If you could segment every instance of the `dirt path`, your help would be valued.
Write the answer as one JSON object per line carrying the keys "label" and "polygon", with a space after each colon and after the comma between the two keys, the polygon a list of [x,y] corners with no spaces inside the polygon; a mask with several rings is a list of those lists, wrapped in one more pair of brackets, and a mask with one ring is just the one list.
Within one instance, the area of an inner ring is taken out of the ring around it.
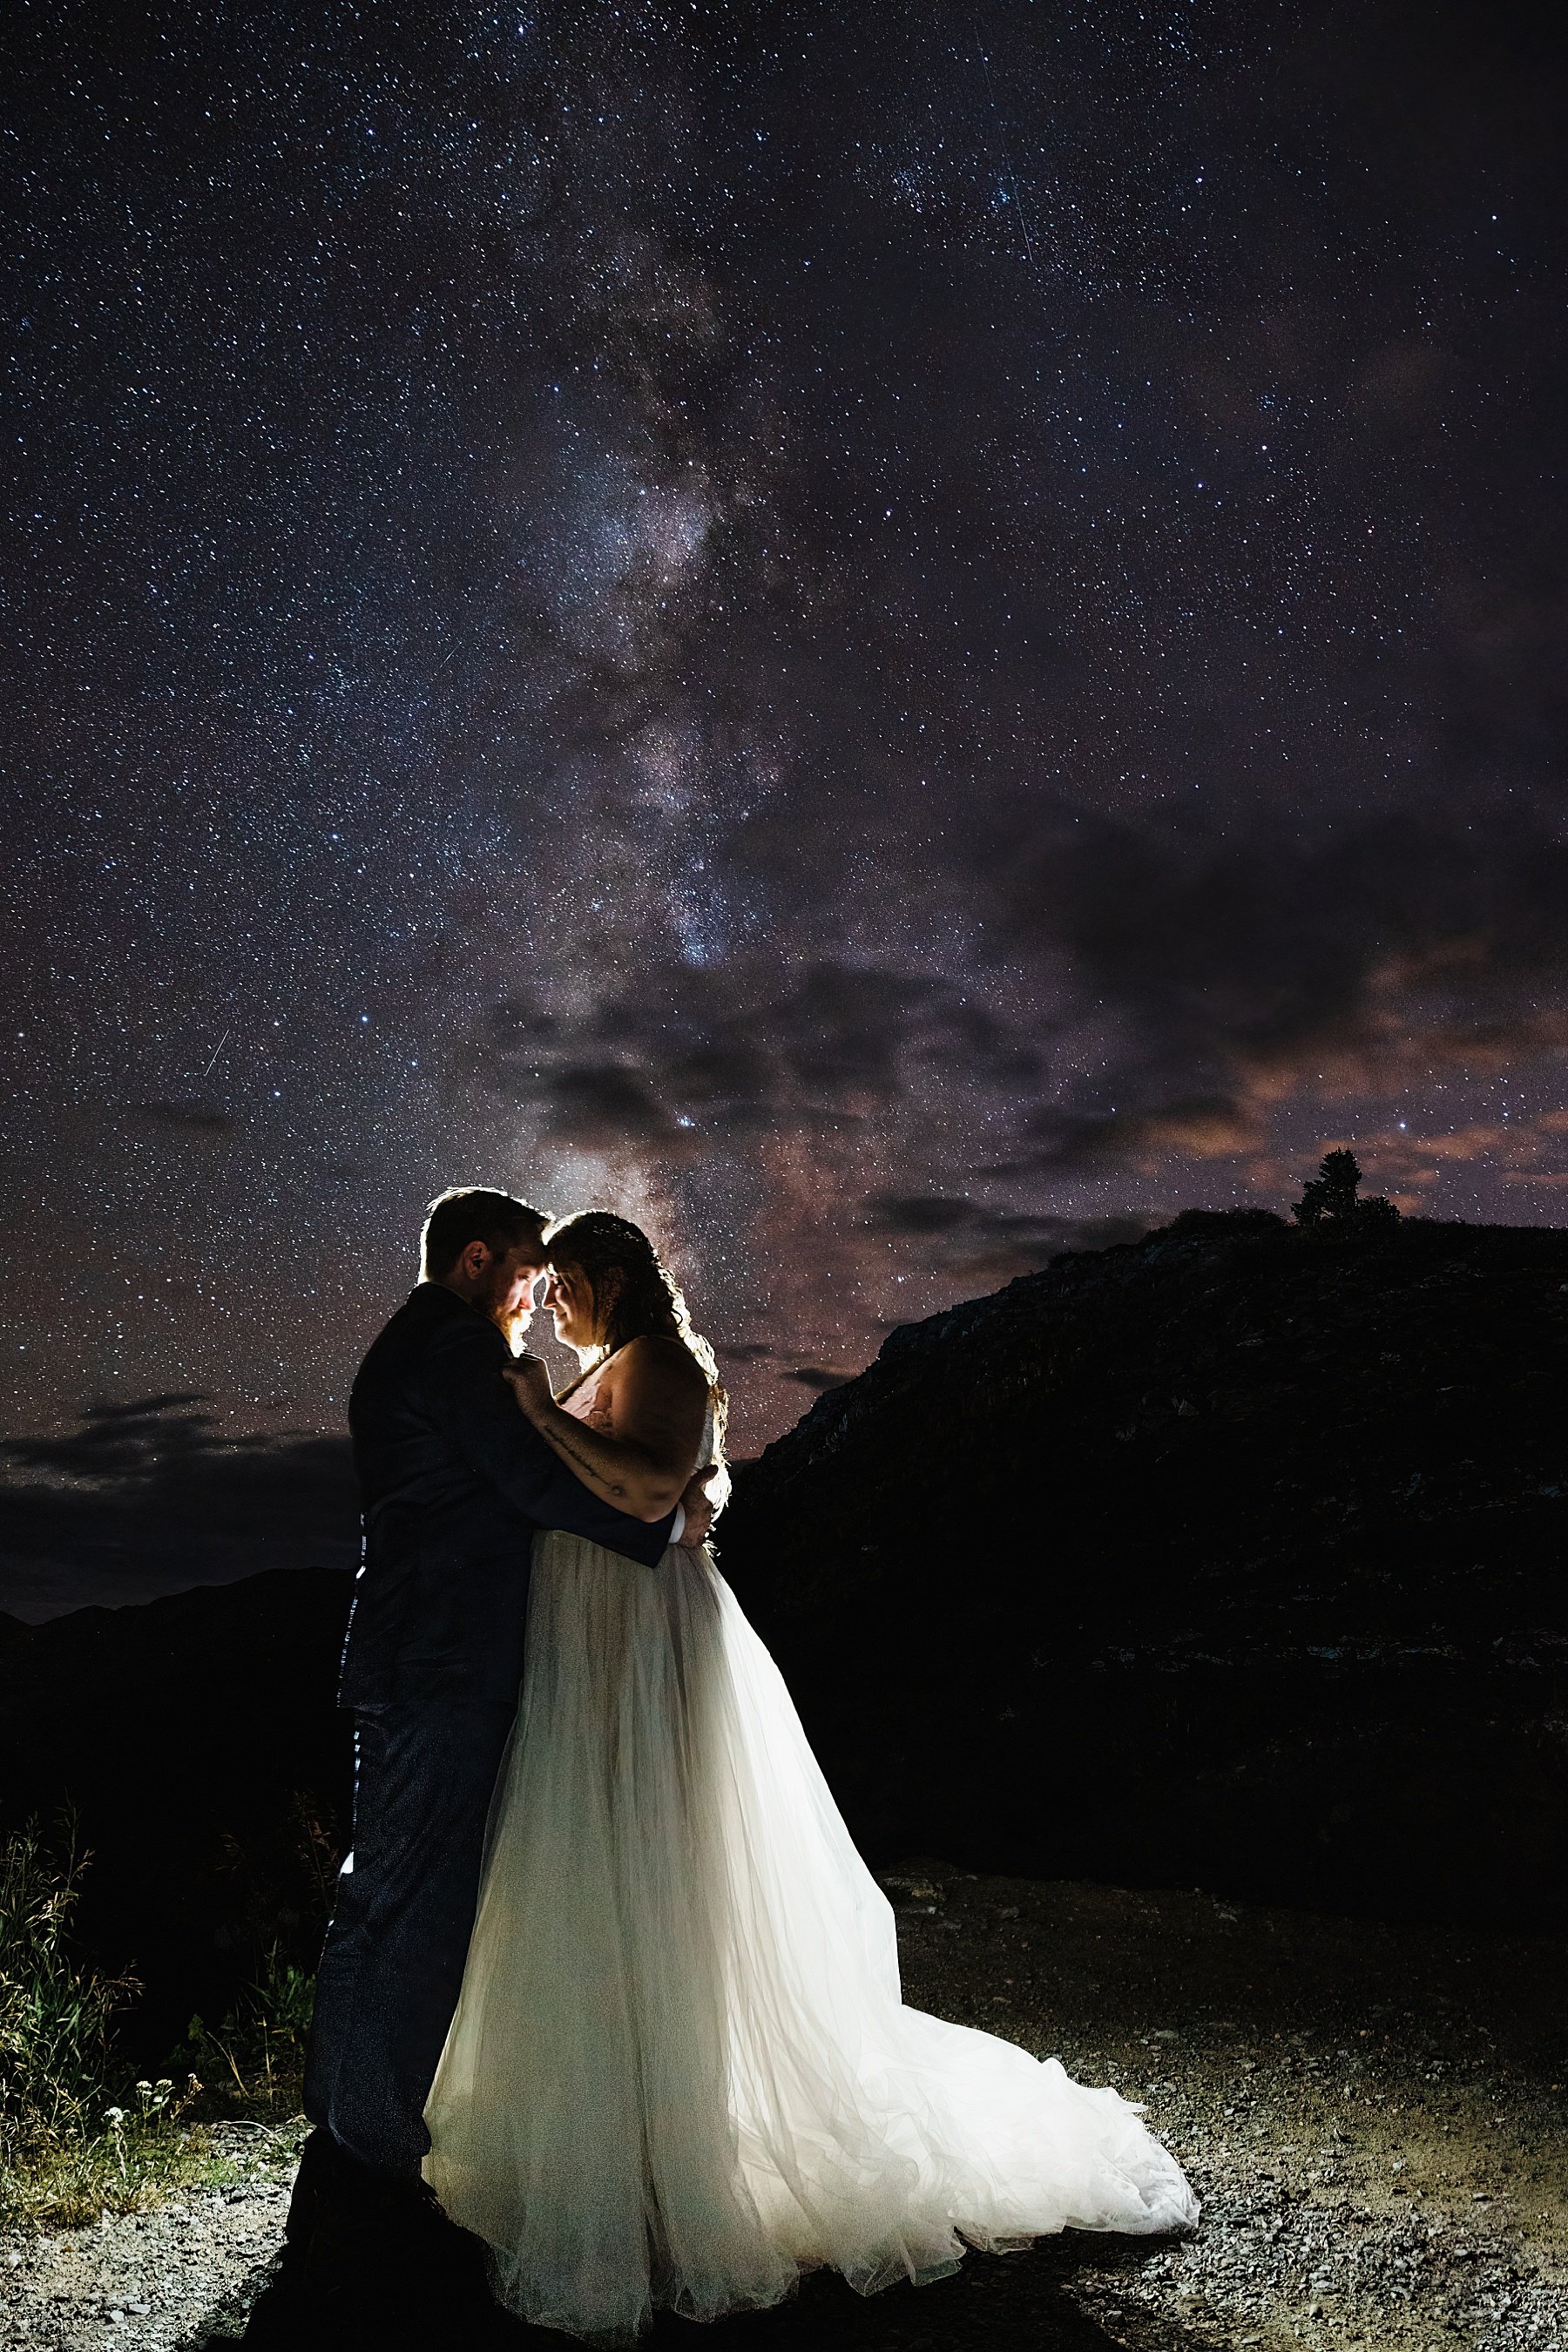
{"label": "dirt path", "polygon": [[[1001,2262],[973,2257],[956,2279],[860,2303],[832,2279],[809,2280],[796,2304],[702,2332],[667,2321],[653,2339],[700,2352],[941,2352],[1016,2344],[1037,2352],[1198,2352],[1219,2347],[1363,2346],[1366,2352],[1568,2352],[1568,2053],[1561,1994],[1568,1954],[1557,1943],[1506,1943],[1222,1905],[1202,1896],[976,1878],[913,1864],[886,1881],[898,1905],[909,1999],[1060,2057],[1073,2074],[1142,2099],[1205,2199],[1202,2230],[1184,2244],[1104,2243],[1075,2235]],[[247,2305],[264,2284],[286,2204],[287,2144],[254,2142],[246,2179],[222,2195],[12,2249],[0,2271],[0,2348],[46,2352],[101,2347],[163,2352],[243,2334]],[[526,2332],[498,2326],[496,2345],[522,2345]]]}

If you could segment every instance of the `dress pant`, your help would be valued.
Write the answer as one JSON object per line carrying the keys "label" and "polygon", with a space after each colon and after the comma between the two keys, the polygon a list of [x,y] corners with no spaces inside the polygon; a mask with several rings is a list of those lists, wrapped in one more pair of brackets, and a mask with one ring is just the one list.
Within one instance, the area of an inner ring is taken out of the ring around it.
{"label": "dress pant", "polygon": [[488,1816],[516,1706],[482,1700],[433,1699],[356,1711],[353,1844],[342,1871],[320,1968],[305,2086],[305,2113],[351,2155],[380,2173],[416,2181],[431,2142],[422,2115],[458,2000],[477,1907]]}

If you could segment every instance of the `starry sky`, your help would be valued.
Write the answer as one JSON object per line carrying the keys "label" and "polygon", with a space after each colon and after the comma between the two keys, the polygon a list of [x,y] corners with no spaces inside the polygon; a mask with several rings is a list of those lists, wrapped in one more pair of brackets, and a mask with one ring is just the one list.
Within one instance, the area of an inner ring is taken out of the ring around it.
{"label": "starry sky", "polygon": [[422,1203],[447,1181],[500,1181],[552,1209],[613,1204],[651,1225],[721,1352],[744,1453],[873,1355],[888,1328],[1192,1205],[1287,1205],[1325,1147],[1352,1142],[1373,1188],[1426,1214],[1558,1223],[1568,1212],[1568,849],[1564,845],[1564,58],[1543,10],[1498,5],[950,5],[91,6],[12,0],[0,66],[5,199],[0,1023],[0,1430],[34,1437],[158,1394],[196,1398],[218,1432],[333,1432],[360,1350],[408,1286]]}

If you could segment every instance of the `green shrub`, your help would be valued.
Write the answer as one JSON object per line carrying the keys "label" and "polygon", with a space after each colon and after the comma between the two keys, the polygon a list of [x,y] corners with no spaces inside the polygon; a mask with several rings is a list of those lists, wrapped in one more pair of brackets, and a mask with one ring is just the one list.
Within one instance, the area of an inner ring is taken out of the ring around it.
{"label": "green shrub", "polygon": [[140,2081],[115,2100],[114,2023],[140,1989],[132,1976],[104,1977],[72,1950],[70,1927],[87,1863],[68,1817],[55,1845],[47,1844],[34,1822],[9,1836],[0,1849],[0,2221],[60,2226],[93,2220],[105,2210],[134,2210],[172,2186],[214,2175],[214,2160],[207,2137],[181,2121],[202,2088],[193,2074],[180,2090],[173,2077]]}
{"label": "green shrub", "polygon": [[258,1974],[214,2030],[198,2016],[162,2076],[127,2084],[115,2047],[115,2029],[141,1990],[133,1975],[106,1976],[73,1947],[72,1923],[89,1856],[79,1849],[74,1820],[67,1815],[51,1841],[32,1822],[0,1844],[0,2222],[58,2228],[96,2220],[102,2212],[141,2210],[178,2187],[228,2182],[287,2155],[294,2135],[286,2127],[299,2109],[314,1981],[273,1943]]}
{"label": "green shrub", "polygon": [[132,1978],[107,1979],[81,1964],[69,1950],[69,1929],[88,1858],[78,1850],[74,1822],[64,1822],[63,1853],[47,1850],[35,1822],[10,1836],[0,1852],[0,2153],[8,2163],[13,2150],[40,2138],[79,2134],[93,2121],[107,2100],[112,2022],[139,1990]]}
{"label": "green shrub", "polygon": [[199,2072],[209,2087],[209,2103],[221,2113],[258,2117],[296,2113],[301,2095],[305,2052],[313,2005],[314,1979],[286,1958],[276,1945],[268,1951],[259,1980],[248,1985],[216,2031],[198,2015],[192,2020],[187,2038],[172,2063]]}

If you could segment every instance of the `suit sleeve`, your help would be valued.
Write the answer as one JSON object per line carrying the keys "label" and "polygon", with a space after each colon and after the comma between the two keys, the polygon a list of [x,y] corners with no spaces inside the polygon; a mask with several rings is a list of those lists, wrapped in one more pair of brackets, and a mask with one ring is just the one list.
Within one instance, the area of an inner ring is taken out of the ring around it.
{"label": "suit sleeve", "polygon": [[506,1349],[500,1335],[476,1316],[445,1332],[426,1360],[425,1381],[428,1414],[461,1459],[501,1491],[520,1513],[541,1526],[566,1530],[650,1566],[660,1557],[670,1537],[675,1513],[654,1524],[635,1519],[595,1495],[563,1464],[521,1412],[501,1376]]}

